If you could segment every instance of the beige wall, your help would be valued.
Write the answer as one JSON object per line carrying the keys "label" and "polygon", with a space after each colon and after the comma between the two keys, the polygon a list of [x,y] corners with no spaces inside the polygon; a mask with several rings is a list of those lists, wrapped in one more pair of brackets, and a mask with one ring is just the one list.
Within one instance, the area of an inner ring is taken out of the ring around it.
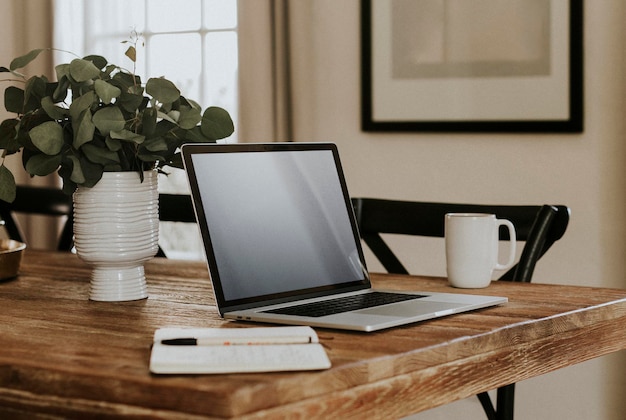
{"label": "beige wall", "polygon": [[[293,33],[299,51],[303,53],[295,62],[295,83],[296,139],[300,141],[335,141],[339,145],[352,195],[423,200],[438,200],[495,203],[564,203],[573,209],[572,221],[564,239],[556,245],[538,266],[535,281],[542,282],[626,288],[623,265],[626,255],[626,217],[622,209],[626,201],[626,112],[625,105],[626,3],[619,0],[597,0],[585,4],[585,132],[577,135],[373,134],[360,132],[359,41],[359,0],[316,0],[307,3],[308,10],[300,12],[311,22]],[[552,418],[621,420],[626,410],[626,401],[622,398],[626,385],[626,354],[622,352],[521,383],[517,393],[518,419],[543,419]],[[30,7],[40,7],[44,0],[0,0],[0,64],[5,65],[16,55],[36,47],[49,39],[43,22],[31,22],[35,15],[31,9],[28,28],[45,28],[16,36],[18,18]],[[416,258],[411,267],[416,272],[443,273],[442,247],[426,245],[403,253]],[[417,419],[484,418],[474,398],[417,415]]]}
{"label": "beige wall", "polygon": [[[296,140],[301,141],[336,141],[340,147],[351,194],[356,196],[491,203],[560,203],[572,207],[572,220],[564,239],[555,245],[538,266],[535,281],[540,282],[626,288],[626,278],[623,267],[626,254],[626,217],[623,209],[626,202],[626,112],[625,105],[626,3],[616,0],[598,0],[585,3],[585,132],[573,135],[509,134],[371,134],[360,131],[359,1],[315,0],[308,3],[308,10],[300,12],[312,22],[293,31],[297,51],[306,52],[295,64],[295,82]],[[626,352],[617,354],[518,384],[518,418],[622,419],[626,410],[626,401],[622,397],[626,387]],[[444,273],[443,248],[428,245],[419,250],[404,250],[416,259],[424,253],[426,257],[413,264],[414,272]],[[423,414],[416,418],[483,418],[477,403],[471,400]]]}

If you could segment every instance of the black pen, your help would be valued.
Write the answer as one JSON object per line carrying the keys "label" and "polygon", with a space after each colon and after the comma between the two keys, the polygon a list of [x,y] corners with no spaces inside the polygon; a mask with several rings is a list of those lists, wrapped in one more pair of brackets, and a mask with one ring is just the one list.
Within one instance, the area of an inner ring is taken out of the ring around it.
{"label": "black pen", "polygon": [[286,336],[284,337],[231,337],[233,338],[207,337],[193,338],[189,337],[166,339],[161,340],[161,344],[165,345],[186,346],[217,346],[240,345],[260,345],[283,344],[307,344],[312,342],[311,337],[307,336],[299,337]]}

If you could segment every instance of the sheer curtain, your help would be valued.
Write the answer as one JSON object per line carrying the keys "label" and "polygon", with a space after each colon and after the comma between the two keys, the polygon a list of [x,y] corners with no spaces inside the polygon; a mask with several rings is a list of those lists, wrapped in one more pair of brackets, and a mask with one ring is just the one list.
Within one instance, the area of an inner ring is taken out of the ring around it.
{"label": "sheer curtain", "polygon": [[293,44],[291,39],[294,4],[288,0],[266,0],[240,1],[238,5],[239,21],[239,107],[240,122],[239,131],[239,142],[294,141],[293,124],[292,54]]}
{"label": "sheer curtain", "polygon": [[[319,21],[328,18],[319,12],[318,3],[324,0],[307,1],[297,0],[239,0],[239,99],[240,111],[239,140],[248,142],[271,141],[316,141],[312,115],[317,110],[315,85],[323,82],[314,71],[317,49],[330,47],[315,45],[314,29]],[[334,63],[324,63],[330,67]]]}

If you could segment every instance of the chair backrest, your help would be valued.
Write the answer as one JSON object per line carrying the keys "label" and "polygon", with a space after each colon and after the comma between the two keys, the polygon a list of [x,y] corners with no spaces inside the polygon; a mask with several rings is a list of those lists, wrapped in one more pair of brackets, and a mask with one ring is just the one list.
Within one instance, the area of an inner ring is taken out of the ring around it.
{"label": "chair backrest", "polygon": [[[187,194],[167,194],[161,193],[159,196],[159,219],[163,222],[173,222],[196,223],[196,219],[191,196]],[[160,246],[156,256],[159,257],[166,257],[166,254]]]}
{"label": "chair backrest", "polygon": [[16,197],[13,203],[7,203],[0,200],[0,217],[5,221],[5,227],[10,238],[23,242],[26,240],[24,233],[15,216],[16,214],[35,215],[66,217],[63,228],[57,243],[57,250],[69,251],[73,246],[73,223],[72,198],[66,194],[59,188],[26,186],[17,186]]}
{"label": "chair backrest", "polygon": [[[57,249],[63,251],[70,251],[73,247],[73,206],[72,197],[64,193],[61,189],[54,188],[27,186],[17,186],[16,197],[13,203],[7,203],[0,200],[0,219],[4,220],[7,233],[10,238],[24,242],[25,235],[16,218],[16,213],[25,214],[67,217],[57,244]],[[190,195],[174,194],[159,194],[159,220],[167,222],[175,222],[196,223],[195,215]],[[157,256],[166,257],[164,252],[160,247]]]}
{"label": "chair backrest", "polygon": [[[570,211],[568,207],[561,205],[528,206],[524,205],[484,205],[402,201],[364,198],[353,198],[352,201],[361,237],[389,273],[408,274],[406,269],[384,241],[380,234],[397,234],[434,237],[444,237],[444,218],[446,213],[458,212],[467,213],[494,213],[497,217],[510,220],[515,225],[517,240],[525,243],[519,262],[502,276],[500,280],[527,282],[531,281],[536,262],[558,240],[563,236],[569,221]],[[500,239],[508,239],[508,233],[504,228],[500,233]]]}

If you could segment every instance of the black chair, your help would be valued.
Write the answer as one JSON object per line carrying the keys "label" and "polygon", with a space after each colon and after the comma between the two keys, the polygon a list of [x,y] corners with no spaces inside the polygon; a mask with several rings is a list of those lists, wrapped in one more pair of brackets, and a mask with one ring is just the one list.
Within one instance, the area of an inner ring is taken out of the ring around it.
{"label": "black chair", "polygon": [[66,217],[63,228],[57,241],[56,250],[69,251],[73,248],[73,212],[72,197],[65,194],[60,188],[25,186],[17,186],[16,197],[12,203],[7,203],[0,200],[0,218],[4,220],[7,233],[11,239],[25,242],[25,235],[16,218],[16,214],[27,214],[60,217],[58,218]]}
{"label": "black chair", "polygon": [[[173,222],[196,223],[196,219],[191,196],[187,194],[165,194],[163,193],[159,195],[159,218],[161,222]],[[166,254],[160,246],[156,256],[159,257],[166,257]]]}
{"label": "black chair", "polygon": [[[71,251],[73,247],[73,204],[72,197],[64,193],[61,189],[55,188],[28,186],[17,186],[16,198],[12,204],[0,200],[0,219],[4,220],[7,233],[10,238],[24,242],[25,235],[16,218],[16,213],[36,215],[54,216],[67,218],[64,224],[55,249],[62,251]],[[159,194],[159,220],[165,222],[175,222],[196,223],[195,215],[190,195],[174,194]],[[156,256],[165,257],[164,251],[160,247]]]}
{"label": "black chair", "polygon": [[[518,205],[485,205],[398,201],[366,198],[353,198],[352,203],[362,239],[389,273],[410,274],[382,238],[380,234],[397,234],[444,238],[444,217],[446,213],[460,212],[465,213],[494,213],[496,217],[510,220],[515,225],[517,240],[525,242],[520,258],[517,264],[498,279],[500,280],[522,282],[530,282],[537,262],[553,244],[563,236],[569,222],[570,212],[568,207],[561,205],[526,206]],[[497,399],[495,408],[488,393],[480,393],[478,397],[489,420],[513,419],[515,383],[497,389]],[[500,233],[500,240],[508,239],[508,230],[502,229]]]}

